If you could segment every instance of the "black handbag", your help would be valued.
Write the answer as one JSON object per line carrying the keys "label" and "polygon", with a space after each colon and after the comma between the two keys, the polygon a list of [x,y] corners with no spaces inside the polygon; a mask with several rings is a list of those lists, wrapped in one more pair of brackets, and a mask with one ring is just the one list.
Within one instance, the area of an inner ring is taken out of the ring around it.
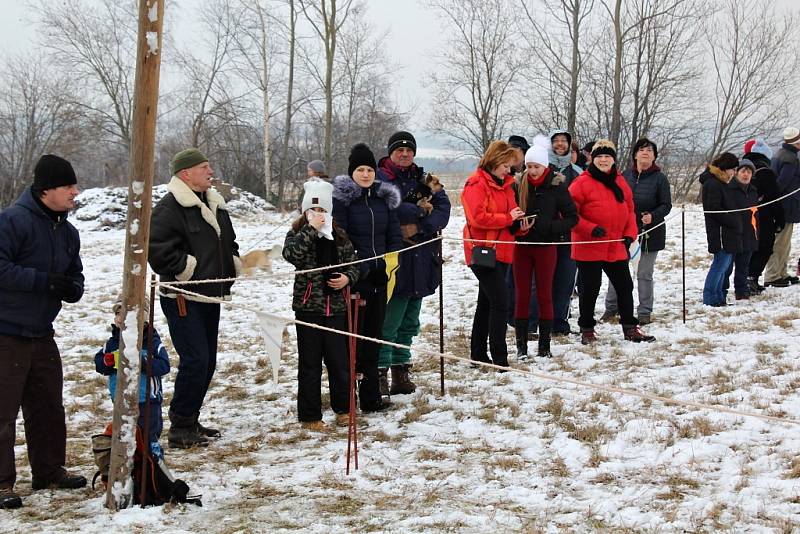
{"label": "black handbag", "polygon": [[473,247],[470,262],[470,267],[476,267],[490,269],[496,267],[496,251],[494,247],[478,246]]}
{"label": "black handbag", "polygon": [[[490,246],[473,246],[469,266],[472,267],[486,269],[493,269],[496,265],[496,252],[495,245]],[[471,230],[467,229],[471,240],[472,238]]]}

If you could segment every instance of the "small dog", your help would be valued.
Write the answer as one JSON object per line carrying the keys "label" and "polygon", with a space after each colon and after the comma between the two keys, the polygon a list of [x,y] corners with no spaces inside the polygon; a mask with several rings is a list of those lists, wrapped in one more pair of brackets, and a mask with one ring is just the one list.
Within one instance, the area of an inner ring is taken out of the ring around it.
{"label": "small dog", "polygon": [[242,270],[244,274],[251,275],[257,268],[268,273],[272,273],[272,261],[282,256],[282,246],[276,243],[271,249],[267,250],[256,249],[247,253],[240,258],[242,265]]}
{"label": "small dog", "polygon": [[[433,195],[444,189],[439,177],[431,173],[424,173],[417,183],[416,188],[407,195],[405,201],[415,202],[418,206],[424,210],[426,216],[432,212],[433,208],[431,201]],[[411,244],[415,242],[410,238],[417,234],[419,230],[417,224],[401,224],[401,231],[404,241]]]}
{"label": "small dog", "polygon": [[406,201],[414,202],[425,211],[426,216],[432,212],[433,207],[430,201],[433,195],[444,189],[438,176],[431,173],[424,173],[417,183],[416,188],[407,194]]}

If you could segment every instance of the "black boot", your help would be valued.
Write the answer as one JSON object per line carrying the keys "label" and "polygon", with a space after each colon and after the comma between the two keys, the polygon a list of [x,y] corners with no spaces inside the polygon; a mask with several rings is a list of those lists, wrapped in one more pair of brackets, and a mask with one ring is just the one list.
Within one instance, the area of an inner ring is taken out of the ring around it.
{"label": "black boot", "polygon": [[515,319],[515,327],[516,347],[517,355],[516,357],[518,362],[523,362],[527,360],[528,324],[528,318],[522,319]]}
{"label": "black boot", "polygon": [[195,428],[198,434],[202,436],[209,437],[221,437],[221,433],[218,429],[210,428],[205,426],[199,422],[199,411],[195,419]]}
{"label": "black boot", "polygon": [[390,391],[388,375],[388,368],[379,368],[379,383],[380,393],[382,397],[388,398],[390,394]]}
{"label": "black boot", "polygon": [[208,439],[197,431],[197,419],[195,415],[190,417],[182,416],[170,410],[169,417],[171,424],[168,434],[168,442],[170,447],[185,449],[195,446],[208,446]]}
{"label": "black boot", "polygon": [[552,324],[552,320],[540,320],[539,325],[538,352],[537,351],[537,357],[552,358],[550,347]]}

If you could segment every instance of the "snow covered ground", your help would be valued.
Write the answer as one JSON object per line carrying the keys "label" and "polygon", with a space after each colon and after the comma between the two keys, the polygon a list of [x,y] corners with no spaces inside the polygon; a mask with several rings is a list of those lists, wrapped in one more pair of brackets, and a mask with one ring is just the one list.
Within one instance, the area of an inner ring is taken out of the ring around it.
{"label": "snow covered ground", "polygon": [[[167,450],[167,461],[174,473],[203,495],[203,507],[177,506],[107,512],[100,490],[31,492],[22,420],[17,425],[18,490],[25,500],[22,510],[0,512],[1,532],[417,532],[791,532],[800,529],[800,427],[608,394],[510,373],[498,374],[455,363],[447,364],[447,395],[439,396],[438,358],[415,355],[416,395],[395,397],[392,411],[360,417],[360,470],[345,476],[346,430],[334,428],[327,433],[312,433],[298,427],[295,411],[296,358],[293,326],[285,342],[280,384],[275,388],[254,314],[225,306],[221,318],[219,367],[204,409],[204,422],[223,430],[223,437],[204,450]],[[624,342],[618,325],[603,324],[598,327],[599,344],[581,347],[577,336],[553,342],[554,359],[513,365],[566,377],[751,412],[800,420],[800,367],[797,334],[800,323],[800,286],[768,290],[757,298],[720,309],[700,306],[702,281],[709,263],[701,214],[686,213],[688,322],[681,322],[680,216],[668,224],[668,249],[658,258],[655,322],[645,329],[659,338],[650,346]],[[104,378],[94,373],[93,356],[108,335],[112,304],[121,282],[123,230],[97,231],[95,221],[78,221],[87,283],[83,301],[65,306],[55,326],[65,370],[64,400],[68,416],[68,460],[70,468],[89,477],[94,473],[90,436],[103,430],[112,412]],[[447,351],[468,357],[468,338],[477,287],[458,241],[445,241],[445,331]],[[279,260],[275,275],[240,281],[234,286],[234,303],[290,317],[291,267]],[[275,212],[233,219],[243,250],[283,241],[285,218]],[[438,350],[438,297],[426,298],[418,346]],[[446,236],[460,237],[464,215],[456,208]],[[166,341],[170,337],[158,306],[156,324]],[[169,402],[175,370],[163,381]],[[796,235],[794,261],[800,240]]]}

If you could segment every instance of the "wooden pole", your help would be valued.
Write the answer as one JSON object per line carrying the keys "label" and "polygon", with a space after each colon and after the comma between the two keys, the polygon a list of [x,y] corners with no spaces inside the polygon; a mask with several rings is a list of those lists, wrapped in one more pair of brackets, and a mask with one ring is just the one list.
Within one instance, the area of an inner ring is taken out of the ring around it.
{"label": "wooden pole", "polygon": [[[444,342],[444,314],[443,309],[444,305],[443,286],[443,240],[440,239],[438,245],[439,275],[440,279],[439,284],[439,353],[444,354],[445,345]],[[440,392],[441,396],[445,396],[445,363],[443,355],[440,359]],[[442,237],[442,233],[440,230],[438,234],[440,238]]]}
{"label": "wooden pole", "polygon": [[682,206],[681,218],[682,234],[682,303],[682,314],[683,324],[686,324],[686,265],[685,242],[685,207]]}
{"label": "wooden pole", "polygon": [[[120,331],[120,355],[113,418],[112,448],[105,506],[114,511],[129,507],[133,504],[132,462],[136,444],[136,425],[138,414],[139,380],[141,373],[141,359],[138,352],[142,342],[147,280],[147,256],[149,239],[154,169],[155,137],[159,85],[164,5],[165,0],[139,0],[138,40],[132,124],[132,135],[125,250],[123,270],[123,311],[124,323]],[[128,312],[136,313],[134,317],[127,318]],[[126,339],[133,346],[126,349]]]}

